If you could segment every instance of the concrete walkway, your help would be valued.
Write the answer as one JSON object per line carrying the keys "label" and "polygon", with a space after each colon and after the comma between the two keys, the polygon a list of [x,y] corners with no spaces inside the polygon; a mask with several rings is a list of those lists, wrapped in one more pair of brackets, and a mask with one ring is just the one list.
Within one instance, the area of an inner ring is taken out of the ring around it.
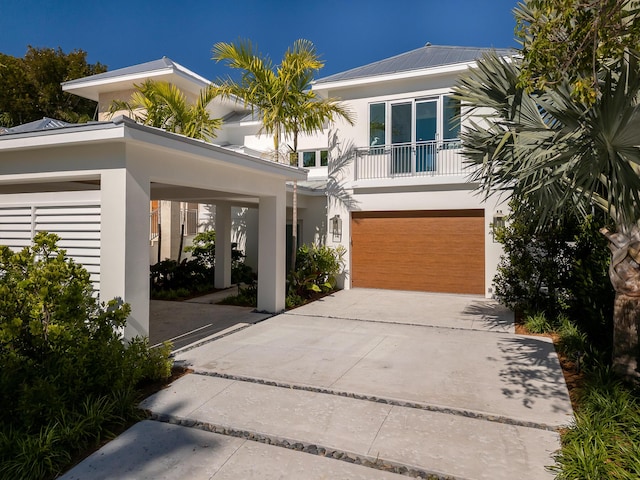
{"label": "concrete walkway", "polygon": [[515,336],[511,314],[493,303],[477,297],[359,289],[344,291],[192,349],[184,348],[176,358],[196,371],[142,402],[155,421],[141,422],[76,467],[63,478],[208,479],[233,478],[384,479],[418,477],[469,479],[553,479],[545,466],[553,464],[552,453],[560,447],[557,428],[570,422],[572,413],[566,387],[552,344],[545,338]]}

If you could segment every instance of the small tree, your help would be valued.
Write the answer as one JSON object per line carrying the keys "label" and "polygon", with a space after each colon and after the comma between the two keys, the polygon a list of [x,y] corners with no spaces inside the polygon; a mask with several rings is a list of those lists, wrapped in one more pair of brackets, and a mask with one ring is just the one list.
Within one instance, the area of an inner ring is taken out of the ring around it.
{"label": "small tree", "polygon": [[[298,138],[300,133],[312,134],[323,130],[325,123],[341,118],[352,124],[353,115],[334,98],[322,99],[309,88],[313,77],[324,65],[316,51],[315,46],[309,40],[299,39],[286,51],[281,63],[275,67],[270,59],[258,53],[249,40],[236,43],[217,43],[213,49],[213,59],[217,61],[225,61],[230,68],[242,70],[242,74],[239,82],[227,77],[216,89],[223,97],[240,99],[248,106],[258,111],[262,117],[262,131],[273,135],[274,153],[279,156],[282,137],[291,136],[293,145],[285,162],[297,164],[298,158]],[[291,268],[295,269],[297,246],[297,181],[293,183],[292,227],[292,255]]]}

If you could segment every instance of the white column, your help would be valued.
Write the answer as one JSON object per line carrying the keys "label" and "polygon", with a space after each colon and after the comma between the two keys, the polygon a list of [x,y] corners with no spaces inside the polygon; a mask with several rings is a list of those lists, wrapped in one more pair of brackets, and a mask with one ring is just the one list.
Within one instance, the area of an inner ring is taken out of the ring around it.
{"label": "white column", "polygon": [[167,259],[177,260],[179,255],[181,229],[180,206],[180,202],[174,201],[160,201],[160,210],[161,248],[160,257],[162,260]]}
{"label": "white column", "polygon": [[101,261],[100,274],[101,278],[100,299],[106,302],[116,297],[131,305],[131,311],[124,333],[125,338],[129,339],[138,335],[149,336],[149,330],[149,200],[150,182],[148,176],[134,174],[129,170],[123,168],[104,171],[101,175]]}
{"label": "white column", "polygon": [[231,284],[231,205],[227,203],[216,203],[215,228],[216,235],[215,258],[215,279],[214,286],[219,289],[228,288]]}
{"label": "white column", "polygon": [[285,186],[283,182],[282,189],[276,197],[260,197],[259,210],[258,279],[258,297],[257,306],[258,310],[276,313],[285,309],[285,295],[286,279],[285,274],[286,264],[285,260],[286,248],[285,242],[286,224],[286,199]]}

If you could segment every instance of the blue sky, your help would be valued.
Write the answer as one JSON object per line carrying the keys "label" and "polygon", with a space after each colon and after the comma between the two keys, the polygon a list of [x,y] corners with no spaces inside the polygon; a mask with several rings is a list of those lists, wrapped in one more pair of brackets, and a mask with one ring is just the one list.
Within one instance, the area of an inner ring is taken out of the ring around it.
{"label": "blue sky", "polygon": [[66,52],[76,49],[87,50],[89,62],[102,62],[111,70],[168,56],[173,60],[212,80],[229,73],[227,68],[211,60],[211,47],[218,41],[232,42],[240,38],[249,38],[277,63],[286,49],[298,38],[307,38],[314,43],[326,64],[319,76],[324,76],[366,64],[423,46],[427,42],[437,44],[504,48],[518,45],[513,38],[514,22],[512,12],[517,0],[318,0],[314,1],[288,0],[259,1],[255,0],[174,0],[0,0],[0,52],[16,56],[23,56],[28,46],[61,48]]}

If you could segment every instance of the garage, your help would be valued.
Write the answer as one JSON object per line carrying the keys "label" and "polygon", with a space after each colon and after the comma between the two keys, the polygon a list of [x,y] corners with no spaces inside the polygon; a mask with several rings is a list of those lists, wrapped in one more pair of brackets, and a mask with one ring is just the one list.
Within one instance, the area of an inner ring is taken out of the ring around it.
{"label": "garage", "polygon": [[351,223],[351,283],[354,287],[485,295],[485,242],[484,209],[468,210],[438,210],[371,212],[353,212]]}

